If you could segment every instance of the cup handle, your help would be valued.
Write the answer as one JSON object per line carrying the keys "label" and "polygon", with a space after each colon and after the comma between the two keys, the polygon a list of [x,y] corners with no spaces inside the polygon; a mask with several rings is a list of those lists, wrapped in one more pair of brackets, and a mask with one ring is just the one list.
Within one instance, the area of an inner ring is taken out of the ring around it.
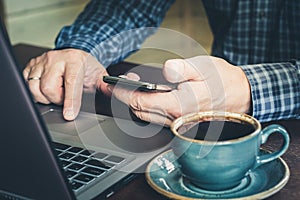
{"label": "cup handle", "polygon": [[281,134],[283,137],[284,141],[280,149],[274,152],[269,154],[265,154],[257,157],[256,162],[256,167],[257,167],[265,163],[272,161],[276,159],[285,153],[288,148],[290,139],[289,135],[285,128],[277,124],[273,124],[268,126],[261,131],[261,144],[263,144],[267,142],[269,136],[274,133],[276,132]]}

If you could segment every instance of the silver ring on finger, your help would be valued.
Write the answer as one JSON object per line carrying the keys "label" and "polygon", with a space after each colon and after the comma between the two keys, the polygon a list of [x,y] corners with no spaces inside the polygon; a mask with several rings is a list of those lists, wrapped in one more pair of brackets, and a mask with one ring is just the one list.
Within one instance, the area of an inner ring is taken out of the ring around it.
{"label": "silver ring on finger", "polygon": [[40,80],[42,78],[40,77],[34,76],[36,77],[30,77],[27,79],[28,81],[35,80]]}

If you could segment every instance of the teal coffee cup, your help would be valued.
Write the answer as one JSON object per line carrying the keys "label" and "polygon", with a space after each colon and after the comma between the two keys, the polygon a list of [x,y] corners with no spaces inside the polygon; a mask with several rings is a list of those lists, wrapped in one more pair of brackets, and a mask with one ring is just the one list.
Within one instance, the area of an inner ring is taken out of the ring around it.
{"label": "teal coffee cup", "polygon": [[[262,129],[258,120],[248,115],[228,112],[201,112],[183,116],[175,120],[171,125],[171,130],[175,136],[172,143],[172,148],[180,167],[184,179],[190,182],[197,187],[205,190],[218,191],[227,190],[238,186],[250,171],[266,163],[274,160],[284,154],[288,147],[289,143],[289,136],[286,130],[281,126],[276,124],[270,125]],[[260,146],[266,142],[272,133],[281,134],[283,141],[282,145],[278,147],[276,151],[260,155]]]}

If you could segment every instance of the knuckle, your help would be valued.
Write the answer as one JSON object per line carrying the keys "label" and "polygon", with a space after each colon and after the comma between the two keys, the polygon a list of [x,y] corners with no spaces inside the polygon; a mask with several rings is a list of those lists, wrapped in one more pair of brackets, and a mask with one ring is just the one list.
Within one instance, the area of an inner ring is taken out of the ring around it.
{"label": "knuckle", "polygon": [[165,112],[170,113],[172,113],[172,116],[175,118],[177,118],[182,116],[182,111],[181,111],[178,109],[173,109],[169,111],[168,110]]}
{"label": "knuckle", "polygon": [[30,59],[29,63],[26,65],[29,66],[35,65],[36,61],[36,58],[31,58],[33,59]]}
{"label": "knuckle", "polygon": [[51,102],[49,101],[40,93],[36,91],[33,91],[32,89],[32,96],[34,100],[34,101],[44,104],[48,104]]}
{"label": "knuckle", "polygon": [[84,88],[89,90],[90,89],[95,89],[96,88],[96,84],[92,82],[85,82],[84,84]]}
{"label": "knuckle", "polygon": [[79,81],[79,77],[80,78],[78,74],[74,73],[70,73],[65,77],[65,81],[64,79],[66,85],[72,85],[76,84],[77,81]]}
{"label": "knuckle", "polygon": [[52,96],[56,94],[48,87],[41,87],[41,91],[44,95],[54,97]]}
{"label": "knuckle", "polygon": [[55,89],[47,84],[41,84],[40,88],[42,93],[48,96],[55,96],[56,94]]}
{"label": "knuckle", "polygon": [[131,108],[137,111],[142,111],[143,109],[143,102],[140,97],[141,96],[135,95],[134,95],[132,99],[131,97],[131,101],[130,106]]}
{"label": "knuckle", "polygon": [[139,112],[135,111],[134,113],[138,118],[143,119],[143,115],[142,112]]}
{"label": "knuckle", "polygon": [[23,77],[24,77],[26,80],[29,72],[27,68],[25,68],[22,72]]}
{"label": "knuckle", "polygon": [[136,116],[137,117],[142,120],[146,121],[150,121],[150,119],[148,115],[149,114],[144,112],[138,111],[134,111],[134,113]]}
{"label": "knuckle", "polygon": [[63,94],[62,94],[56,90],[54,89],[56,88],[48,87],[41,87],[41,93],[46,97],[53,103],[58,104],[62,104],[63,100]]}
{"label": "knuckle", "polygon": [[57,55],[57,51],[47,51],[49,52],[45,52],[42,56],[48,58],[55,57]]}
{"label": "knuckle", "polygon": [[55,58],[57,54],[56,51],[49,51],[43,54],[43,58],[46,64],[51,64],[53,62],[53,58]]}
{"label": "knuckle", "polygon": [[65,54],[70,60],[70,62],[76,62],[76,63],[80,61],[82,62],[83,61],[85,57],[82,53],[81,51],[72,49],[66,49],[64,53],[65,53]]}

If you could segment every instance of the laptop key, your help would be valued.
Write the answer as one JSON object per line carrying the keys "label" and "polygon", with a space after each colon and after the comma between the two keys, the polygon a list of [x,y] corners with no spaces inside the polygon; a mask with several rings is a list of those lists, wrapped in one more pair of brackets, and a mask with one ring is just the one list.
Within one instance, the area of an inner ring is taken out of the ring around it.
{"label": "laptop key", "polygon": [[85,185],[83,184],[75,181],[71,181],[70,183],[73,190],[78,190]]}
{"label": "laptop key", "polygon": [[99,176],[105,172],[106,171],[98,168],[92,167],[87,167],[80,172],[90,174],[94,176]]}
{"label": "laptop key", "polygon": [[99,152],[96,153],[92,156],[98,159],[102,159],[106,157],[107,155],[108,157],[108,154]]}
{"label": "laptop key", "polygon": [[82,148],[78,147],[73,147],[67,150],[67,151],[75,154],[83,150]]}
{"label": "laptop key", "polygon": [[56,142],[52,142],[55,149],[58,149],[63,151],[71,147],[72,146],[68,145]]}
{"label": "laptop key", "polygon": [[73,190],[76,191],[83,188],[87,184],[92,181],[96,178],[99,177],[107,171],[124,160],[124,158],[118,156],[110,155],[106,153],[98,152],[91,150],[85,149],[78,147],[73,147],[68,145],[54,142],[55,149],[58,154],[65,171],[66,176],[69,180],[73,180],[70,183]]}
{"label": "laptop key", "polygon": [[56,154],[58,155],[62,153],[63,153],[63,151],[58,149],[55,149]]}
{"label": "laptop key", "polygon": [[68,179],[69,179],[76,175],[77,173],[73,171],[67,170],[65,170],[65,173]]}
{"label": "laptop key", "polygon": [[81,152],[80,151],[80,155],[87,156],[87,157],[93,154],[95,151],[91,150],[85,150]]}
{"label": "laptop key", "polygon": [[99,161],[100,160],[95,159],[91,159],[87,161],[83,164],[85,164],[90,165],[95,167],[99,167],[107,170],[111,168],[112,166],[113,165],[108,165],[107,163]]}
{"label": "laptop key", "polygon": [[124,159],[124,158],[117,156],[112,156],[114,155],[110,156],[104,160],[116,163],[121,163]]}
{"label": "laptop key", "polygon": [[76,162],[81,163],[87,160],[89,158],[82,156],[79,155],[71,159],[72,161]]}
{"label": "laptop key", "polygon": [[71,169],[72,170],[77,171],[83,168],[84,166],[84,165],[76,163],[75,163],[71,164],[71,165],[67,167],[67,169]]}
{"label": "laptop key", "polygon": [[78,175],[75,177],[74,176],[74,180],[80,181],[86,183],[87,183],[93,180],[95,178],[89,175],[84,174],[80,174]]}
{"label": "laptop key", "polygon": [[63,167],[65,167],[69,165],[70,164],[72,163],[69,161],[64,160],[60,160],[62,164]]}
{"label": "laptop key", "polygon": [[67,160],[74,157],[76,155],[69,153],[62,153],[64,154],[60,154],[59,157],[59,158]]}

